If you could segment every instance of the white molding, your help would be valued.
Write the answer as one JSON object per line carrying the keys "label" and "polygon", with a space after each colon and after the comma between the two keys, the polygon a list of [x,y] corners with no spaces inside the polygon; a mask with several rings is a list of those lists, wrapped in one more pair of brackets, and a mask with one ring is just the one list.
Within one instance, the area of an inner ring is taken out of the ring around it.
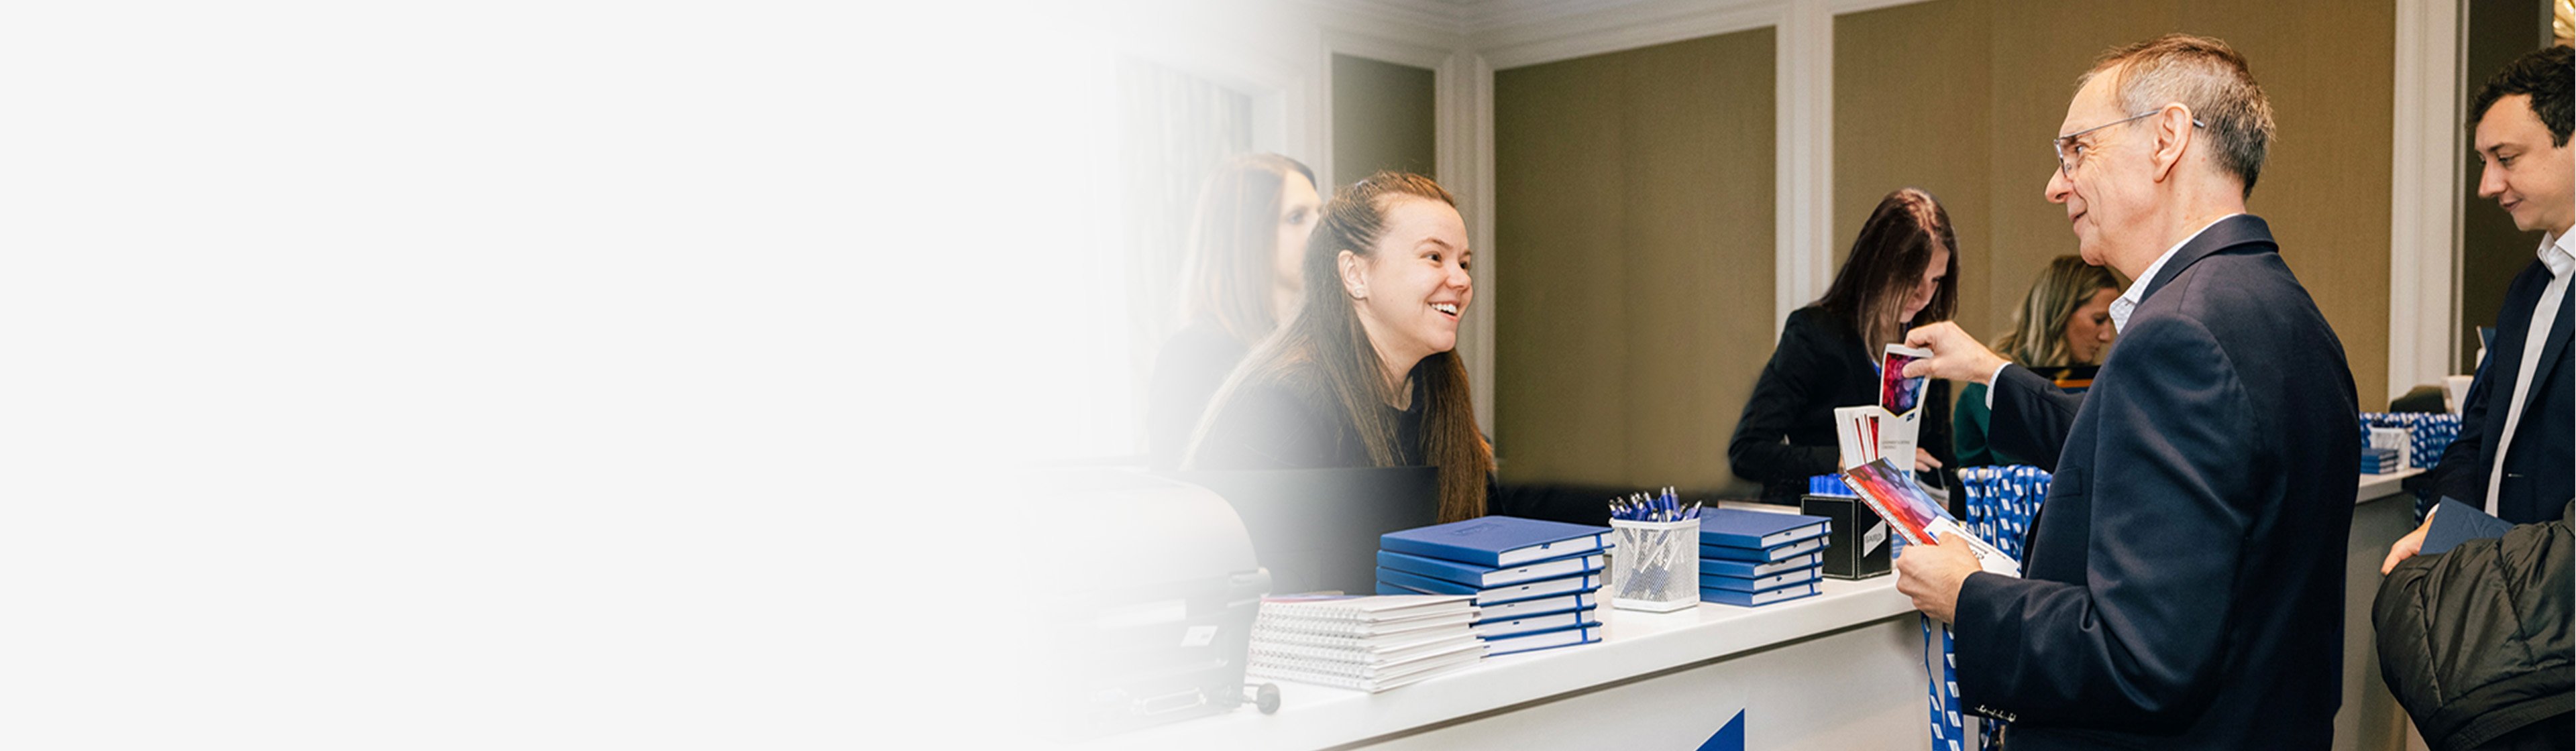
{"label": "white molding", "polygon": [[1302,0],[1303,4],[1319,13],[1318,26],[1349,31],[1390,35],[1398,39],[1431,37],[1457,37],[1463,35],[1470,9],[1432,0]]}
{"label": "white molding", "polygon": [[1828,0],[1828,7],[1832,15],[1840,15],[1864,12],[1886,8],[1927,2],[1931,0]]}
{"label": "white molding", "polygon": [[2387,396],[2395,398],[2418,384],[2439,383],[2453,368],[2453,346],[2458,320],[2460,218],[2458,208],[2463,182],[2463,128],[2454,120],[2464,89],[2461,66],[2463,0],[2397,0],[2394,58],[2388,362]]}
{"label": "white molding", "polygon": [[[1310,164],[1325,183],[1318,187],[1327,190],[1358,177],[1333,174],[1332,97],[1333,57],[1340,54],[1434,70],[1434,150],[1437,163],[1446,163],[1448,149],[1461,138],[1448,123],[1460,115],[1451,111],[1449,101],[1458,96],[1458,82],[1454,74],[1455,57],[1464,47],[1464,38],[1457,33],[1416,30],[1414,34],[1388,34],[1385,27],[1362,31],[1368,19],[1364,14],[1319,18],[1319,43],[1310,120],[1319,135],[1318,163]],[[1434,175],[1435,179],[1448,180],[1444,175]],[[1435,171],[1446,173],[1445,168],[1435,167]]]}
{"label": "white molding", "polygon": [[[1478,250],[1471,274],[1479,299],[1468,313],[1469,337],[1467,362],[1476,421],[1488,437],[1497,436],[1495,423],[1496,301],[1495,267],[1499,256],[1494,243],[1496,221],[1492,92],[1493,68],[1483,57],[1463,50],[1455,55],[1447,79],[1457,82],[1460,94],[1443,112],[1457,115],[1454,126],[1444,126],[1443,133],[1458,136],[1454,147],[1442,149],[1444,180],[1470,209],[1468,217],[1471,247]],[[1456,178],[1445,177],[1453,167],[1466,171]]]}
{"label": "white molding", "polygon": [[1139,28],[1118,36],[1114,45],[1115,54],[1180,71],[1241,92],[1253,98],[1253,148],[1280,153],[1312,163],[1318,155],[1328,155],[1328,143],[1318,140],[1327,129],[1298,114],[1310,112],[1316,75],[1294,60],[1285,58],[1286,50],[1254,50],[1205,32],[1185,34]]}
{"label": "white molding", "polygon": [[1342,54],[1434,70],[1450,63],[1461,45],[1462,39],[1434,40],[1402,40],[1335,27],[1326,27],[1322,33],[1328,54]]}
{"label": "white molding", "polygon": [[1586,15],[1629,12],[1629,6],[1655,0],[1594,0],[1590,2],[1567,2],[1563,0],[1475,0],[1467,7],[1463,22],[1464,30],[1470,34],[1489,33],[1517,27],[1542,27],[1575,17]]}
{"label": "white molding", "polygon": [[1833,13],[1820,2],[1801,2],[1786,6],[1777,40],[1775,138],[1777,144],[1775,202],[1775,338],[1791,312],[1819,296],[1833,273],[1830,244],[1832,213],[1832,155]]}
{"label": "white molding", "polygon": [[1556,14],[1541,21],[1471,30],[1467,42],[1499,70],[1780,25],[1785,0],[1729,0],[1725,2],[1679,2],[1668,0],[1640,0],[1636,2],[1587,8],[1582,14]]}

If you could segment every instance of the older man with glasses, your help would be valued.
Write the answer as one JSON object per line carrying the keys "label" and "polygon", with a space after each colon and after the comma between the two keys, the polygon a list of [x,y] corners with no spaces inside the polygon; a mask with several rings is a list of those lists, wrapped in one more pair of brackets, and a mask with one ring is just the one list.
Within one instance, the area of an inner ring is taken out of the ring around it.
{"label": "older man with glasses", "polygon": [[2110,52],[2083,78],[2062,125],[2045,197],[2063,206],[2087,262],[2114,267],[2136,281],[2110,308],[2121,338],[2087,394],[2070,395],[1992,353],[1952,323],[1916,328],[1908,341],[1936,352],[1907,373],[1991,384],[1992,443],[2015,456],[2053,457],[2054,482],[2025,540],[2024,578],[1981,572],[1963,544],[1911,547],[1899,562],[1899,587],[1924,612],[1954,623],[1960,703],[2006,724],[2009,748],[2327,748],[2340,698],[2345,548],[2357,479],[2358,432],[2355,388],[2338,338],[2281,258],[2265,221],[2244,212],[2274,131],[2270,106],[2239,53],[2217,39],[2170,35]]}

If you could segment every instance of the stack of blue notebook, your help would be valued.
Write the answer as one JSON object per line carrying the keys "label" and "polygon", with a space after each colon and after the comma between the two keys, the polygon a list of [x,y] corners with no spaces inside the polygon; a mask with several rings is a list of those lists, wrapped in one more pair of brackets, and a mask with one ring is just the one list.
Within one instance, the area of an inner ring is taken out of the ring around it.
{"label": "stack of blue notebook", "polygon": [[1510,517],[1492,516],[1384,534],[1377,558],[1377,593],[1470,595],[1479,612],[1472,629],[1487,644],[1487,656],[1597,642],[1601,637],[1601,624],[1596,616],[1609,528]]}
{"label": "stack of blue notebook", "polygon": [[2366,446],[2361,449],[2359,468],[2359,474],[2388,474],[2397,472],[2404,468],[2399,460],[2399,451],[2391,448],[2374,448]]}
{"label": "stack of blue notebook", "polygon": [[1751,607],[1817,594],[1830,520],[1821,516],[1736,509],[1708,509],[1701,514],[1700,575],[1701,601]]}

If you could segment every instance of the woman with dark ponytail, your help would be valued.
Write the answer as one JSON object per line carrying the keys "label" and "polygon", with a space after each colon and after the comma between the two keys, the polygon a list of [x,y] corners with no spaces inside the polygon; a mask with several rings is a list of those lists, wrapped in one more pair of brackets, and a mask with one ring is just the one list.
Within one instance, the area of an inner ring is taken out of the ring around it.
{"label": "woman with dark ponytail", "polygon": [[1301,264],[1305,290],[1295,318],[1257,347],[1221,388],[1196,431],[1185,466],[1196,471],[1426,465],[1437,467],[1442,522],[1484,516],[1491,488],[1492,452],[1475,427],[1465,366],[1455,352],[1460,318],[1474,297],[1465,225],[1448,190],[1420,175],[1380,172],[1338,192],[1327,204]]}

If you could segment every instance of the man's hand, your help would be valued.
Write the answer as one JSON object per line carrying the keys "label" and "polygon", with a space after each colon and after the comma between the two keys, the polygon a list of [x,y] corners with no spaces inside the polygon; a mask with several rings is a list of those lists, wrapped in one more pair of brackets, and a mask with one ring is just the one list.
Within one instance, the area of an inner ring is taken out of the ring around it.
{"label": "man's hand", "polygon": [[1953,322],[1944,321],[1912,329],[1906,336],[1907,346],[1929,349],[1934,353],[1933,357],[1914,361],[1905,367],[1903,375],[1909,377],[1927,376],[1958,382],[1988,383],[1997,370],[2008,362],[1987,348]]}
{"label": "man's hand", "polygon": [[1918,447],[1916,450],[1913,465],[1916,472],[1928,472],[1939,469],[1944,465],[1926,450]]}
{"label": "man's hand", "polygon": [[2426,519],[2417,529],[2402,537],[2393,544],[2381,568],[2382,575],[2386,575],[2398,564],[2407,558],[2420,554],[2422,544],[2430,528],[2434,515],[2440,508],[2436,506],[2432,511],[2428,512]]}
{"label": "man's hand", "polygon": [[1957,600],[1966,577],[1982,569],[1966,543],[1952,541],[1946,536],[1939,540],[1950,544],[1908,545],[1897,561],[1897,589],[1911,598],[1917,610],[1944,622],[1953,622]]}

